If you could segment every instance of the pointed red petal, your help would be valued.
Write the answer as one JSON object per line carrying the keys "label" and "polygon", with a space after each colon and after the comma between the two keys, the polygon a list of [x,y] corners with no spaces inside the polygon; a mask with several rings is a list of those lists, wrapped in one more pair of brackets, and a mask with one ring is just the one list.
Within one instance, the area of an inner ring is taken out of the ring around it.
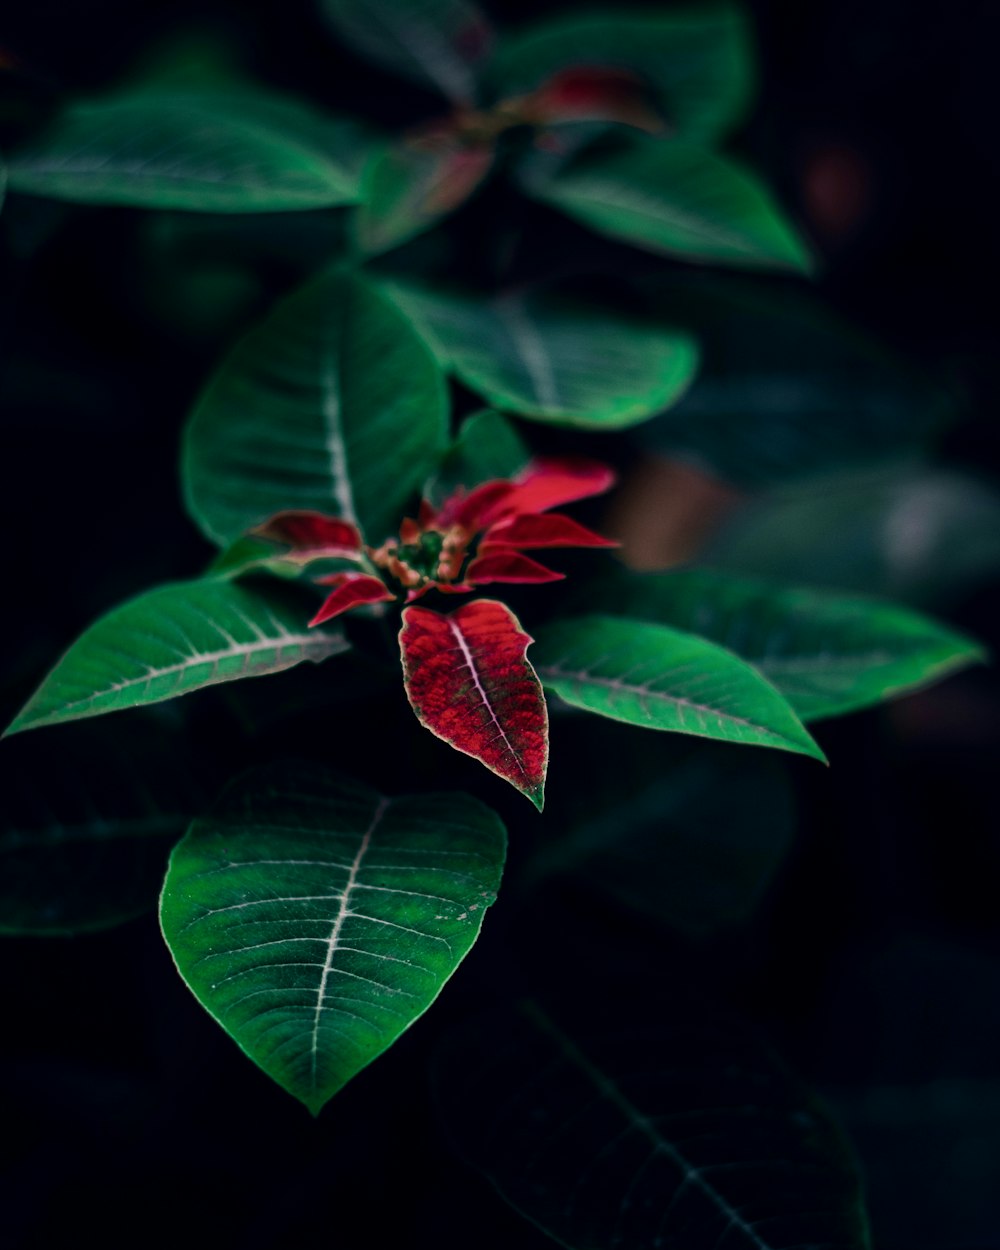
{"label": "pointed red petal", "polygon": [[309,622],[309,626],[316,626],[354,607],[384,601],[394,601],[395,597],[378,578],[366,574],[352,573],[338,573],[317,579],[317,583],[336,586],[335,590],[330,594],[314,617]]}
{"label": "pointed red petal", "polygon": [[504,604],[491,600],[476,600],[445,616],[421,607],[404,608],[400,642],[407,696],[418,718],[425,727],[461,752],[473,756],[525,794],[538,809],[542,809],[548,747],[546,706],[540,683],[524,653],[532,639],[522,631],[516,618]]}
{"label": "pointed red petal", "polygon": [[399,534],[400,541],[404,544],[413,544],[418,542],[422,531],[422,527],[419,522],[412,519],[413,518],[405,517],[400,525]]}
{"label": "pointed red petal", "polygon": [[516,548],[575,547],[615,547],[621,544],[604,537],[578,523],[570,517],[558,513],[517,515],[501,520],[487,531],[479,545],[480,552],[499,546]]}
{"label": "pointed red petal", "polygon": [[516,488],[511,482],[498,479],[481,484],[469,493],[457,492],[445,501],[434,519],[434,525],[443,530],[457,525],[472,531],[478,530],[505,510],[503,504]]}
{"label": "pointed red petal", "polygon": [[492,582],[519,583],[525,584],[550,582],[564,579],[565,575],[549,569],[514,549],[497,547],[475,558],[466,569],[466,580],[476,586]]}
{"label": "pointed red petal", "polygon": [[303,561],[319,558],[357,558],[361,555],[362,540],[358,529],[352,524],[341,519],[310,511],[288,511],[277,514],[250,532],[255,535],[285,545],[293,549],[287,554],[292,558]]}
{"label": "pointed red petal", "polygon": [[[512,493],[505,501],[504,512],[530,513],[545,512],[551,508],[602,493],[614,484],[616,477],[614,470],[599,462],[582,459],[563,458],[559,459],[533,459],[514,480]],[[492,519],[499,519],[499,511]]]}

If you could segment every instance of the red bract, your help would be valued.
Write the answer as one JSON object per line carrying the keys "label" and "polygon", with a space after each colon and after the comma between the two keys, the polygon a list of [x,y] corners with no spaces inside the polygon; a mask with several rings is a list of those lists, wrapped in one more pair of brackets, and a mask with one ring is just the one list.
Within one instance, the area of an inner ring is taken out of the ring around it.
{"label": "red bract", "polygon": [[522,549],[569,547],[604,547],[616,545],[570,518],[547,510],[606,491],[614,483],[614,471],[597,462],[572,459],[535,459],[513,479],[488,481],[469,491],[460,488],[437,509],[424,500],[416,519],[404,518],[398,536],[376,548],[364,545],[354,525],[314,512],[282,512],[252,532],[286,547],[283,557],[303,564],[321,558],[341,558],[365,566],[365,572],[340,573],[315,580],[335,587],[311,623],[319,624],[354,607],[392,599],[401,591],[410,602],[435,589],[448,594],[469,592],[489,583],[542,583],[561,579],[563,575],[522,554]]}

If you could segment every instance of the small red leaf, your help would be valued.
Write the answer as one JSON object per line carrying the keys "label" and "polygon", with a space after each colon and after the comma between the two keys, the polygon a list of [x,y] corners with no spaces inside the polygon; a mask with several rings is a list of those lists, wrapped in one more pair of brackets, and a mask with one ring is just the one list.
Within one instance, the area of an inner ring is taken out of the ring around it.
{"label": "small red leaf", "polygon": [[510,481],[494,480],[479,485],[469,493],[457,492],[446,500],[433,522],[442,531],[456,525],[472,532],[482,528],[490,520],[507,511],[506,502],[516,488]]}
{"label": "small red leaf", "polygon": [[480,551],[499,546],[512,548],[579,547],[614,547],[621,544],[603,537],[561,513],[517,515],[503,519],[491,527],[479,544]]}
{"label": "small red leaf", "polygon": [[559,459],[533,459],[513,481],[513,491],[505,501],[503,512],[532,513],[544,512],[551,508],[605,492],[614,484],[616,477],[614,470],[599,462],[582,459],[563,458]]}
{"label": "small red leaf", "polygon": [[537,124],[572,121],[609,121],[629,125],[654,133],[664,129],[664,120],[651,103],[643,83],[634,75],[621,69],[596,66],[579,66],[558,72],[523,101],[522,107],[524,118]]}
{"label": "small red leaf", "polygon": [[354,607],[384,601],[395,600],[394,596],[378,578],[366,574],[343,572],[316,579],[318,583],[336,587],[309,623],[310,626],[316,626]]}
{"label": "small red leaf", "polygon": [[420,208],[423,213],[436,216],[452,211],[465,201],[484,179],[491,169],[494,159],[492,147],[462,146],[427,153],[429,163]]}
{"label": "small red leaf", "polygon": [[470,563],[466,572],[466,581],[474,585],[481,585],[492,582],[528,584],[550,582],[564,579],[565,575],[549,569],[512,548],[497,547],[477,557]]}
{"label": "small red leaf", "polygon": [[303,562],[319,558],[359,558],[363,539],[355,526],[341,519],[310,511],[285,511],[277,514],[250,532],[255,535],[290,547],[289,557]]}
{"label": "small red leaf", "polygon": [[400,643],[407,696],[419,720],[430,731],[460,751],[475,758],[520,790],[541,810],[548,751],[547,710],[540,683],[525,654],[532,639],[520,629],[518,620],[503,603],[491,600],[476,600],[447,615],[416,606],[404,609]]}

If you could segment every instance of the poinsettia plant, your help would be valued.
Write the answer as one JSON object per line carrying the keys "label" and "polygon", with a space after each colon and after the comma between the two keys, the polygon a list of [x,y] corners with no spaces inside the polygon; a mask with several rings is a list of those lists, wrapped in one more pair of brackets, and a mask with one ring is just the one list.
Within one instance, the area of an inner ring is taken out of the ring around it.
{"label": "poinsettia plant", "polygon": [[[687,262],[807,272],[811,252],[764,184],[716,148],[745,111],[752,68],[745,16],[726,5],[697,11],[559,18],[509,39],[464,0],[327,0],[332,31],[360,54],[443,93],[451,103],[393,139],[248,85],[181,91],[150,87],[67,103],[8,155],[14,194],[159,210],[249,214],[320,210],[346,226],[339,244],[242,334],[197,396],[183,436],[181,482],[188,514],[218,553],[201,575],[154,588],[109,611],[72,644],[11,723],[7,735],[148,705],[312,661],[311,699],[334,708],[350,672],[398,672],[419,725],[515,787],[542,811],[550,746],[572,766],[581,710],[606,722],[661,732],[621,749],[616,770],[649,753],[640,798],[674,769],[669,734],[827,758],[805,724],[875,704],[980,659],[976,643],[914,611],[875,600],[689,565],[646,575],[629,570],[629,547],[602,533],[601,501],[617,480],[592,443],[609,438],[607,460],[628,460],[610,434],[661,420],[697,382],[700,352],[693,329],[662,315],[639,282],[624,300],[558,283],[500,281],[488,291],[462,286],[434,260],[370,261],[434,227],[491,179],[620,243]],[[419,1019],[469,952],[499,888],[506,850],[503,786],[484,774],[457,791],[450,756],[436,743],[413,793],[396,794],[396,763],[379,755],[380,722],[330,713],[320,761],[255,761],[175,837],[160,900],[161,929],[182,977],[205,1008],[261,1068],[314,1112]],[[491,1110],[475,1128],[450,1108],[484,1092],[475,1073],[441,1061],[442,1104],[461,1147],[512,1203],[566,1246],[629,1245],[719,1245],[734,1229],[755,1246],[867,1245],[855,1173],[825,1115],[747,1035],[729,1028],[698,1081],[699,1047],[682,1045],[667,1103],[634,1072],[656,1069],[659,1043],[646,1035],[635,1061],[550,1004],[513,998],[474,1045],[498,1036]],[[132,901],[88,916],[73,905],[62,918],[9,906],[8,932],[78,931],[132,915]],[[563,1129],[580,1115],[586,1150],[560,1129],[535,1150],[530,1119],[503,1115],[528,1089]],[[769,767],[712,756],[702,801]],[[379,788],[333,767],[354,734],[378,760]],[[576,786],[590,820],[601,816],[598,771],[580,767]],[[677,1126],[689,1115],[714,1116],[716,1144],[689,1139]],[[537,558],[578,547],[571,578]],[[768,1171],[775,1148],[795,1183],[790,1194]],[[628,809],[611,825],[626,839]]]}

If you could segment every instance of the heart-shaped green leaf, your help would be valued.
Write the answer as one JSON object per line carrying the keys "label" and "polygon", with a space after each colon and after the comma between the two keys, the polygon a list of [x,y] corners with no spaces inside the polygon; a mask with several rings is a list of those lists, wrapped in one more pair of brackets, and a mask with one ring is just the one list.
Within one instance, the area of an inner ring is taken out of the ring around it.
{"label": "heart-shaped green leaf", "polygon": [[305,130],[289,113],[241,105],[242,94],[144,91],[134,94],[71,104],[42,134],[9,156],[11,189],[41,196],[87,203],[235,213],[314,209],[349,203],[357,198],[356,183],[328,153],[313,130]]}
{"label": "heart-shaped green leaf", "polygon": [[637,620],[593,615],[551,622],[538,631],[532,659],[543,685],[571,704],[631,724],[747,744],[773,747],[824,759],[823,754],[782,696],[754,669],[722,647],[691,634]]}
{"label": "heart-shaped green leaf", "polygon": [[698,365],[697,347],[686,333],[623,317],[615,312],[541,293],[486,299],[394,284],[390,293],[421,330],[438,356],[463,382],[499,408],[547,423],[598,429],[624,428],[645,420],[672,404],[692,381]]}
{"label": "heart-shaped green leaf", "polygon": [[447,392],[441,371],[406,317],[362,278],[332,272],[312,281],[285,299],[237,345],[198,400],[186,433],[183,464],[188,510],[208,537],[224,545],[277,512],[293,509],[319,511],[359,523],[368,541],[376,545],[397,528],[407,506],[439,459],[447,434]]}
{"label": "heart-shaped green leaf", "polygon": [[243,586],[229,580],[205,580],[165,585],[120,605],[92,625],[76,640],[9,727],[7,734],[165,700],[217,683],[282,671],[306,660],[318,662],[347,648],[343,635],[335,629],[307,629],[310,601],[286,585]]}
{"label": "heart-shaped green leaf", "polygon": [[532,195],[555,206],[595,230],[644,249],[698,262],[810,272],[812,262],[807,249],[763,184],[753,174],[709,150],[678,142],[650,138],[632,141],[628,146],[610,153],[584,155],[549,178],[532,178],[525,184]]}
{"label": "heart-shaped green leaf", "polygon": [[603,583],[599,598],[611,613],[655,622],[696,633],[731,649],[750,663],[781,692],[804,721],[843,714],[926,685],[954,671],[986,658],[983,649],[971,640],[918,613],[887,603],[820,590],[797,588],[700,568],[655,575],[619,574]]}
{"label": "heart-shaped green leaf", "polygon": [[307,765],[281,765],[236,782],[209,814],[196,821],[173,853],[160,907],[163,931],[180,973],[201,1003],[259,1066],[315,1114],[344,1084],[382,1052],[429,1007],[476,940],[486,910],[497,894],[505,855],[506,833],[495,813],[467,795],[455,794],[386,798],[360,784]]}
{"label": "heart-shaped green leaf", "polygon": [[753,55],[746,15],[740,6],[713,4],[671,12],[570,14],[546,20],[500,42],[490,73],[503,95],[518,95],[534,90],[553,74],[574,67],[602,67],[633,73],[642,87],[650,91],[672,136],[699,142],[715,141],[745,118],[754,87]]}
{"label": "heart-shaped green leaf", "polygon": [[490,48],[493,37],[491,27],[477,7],[468,0],[323,0],[322,10],[336,32],[362,55],[400,75],[426,86],[432,86],[455,103],[469,105],[476,97],[478,65]]}

